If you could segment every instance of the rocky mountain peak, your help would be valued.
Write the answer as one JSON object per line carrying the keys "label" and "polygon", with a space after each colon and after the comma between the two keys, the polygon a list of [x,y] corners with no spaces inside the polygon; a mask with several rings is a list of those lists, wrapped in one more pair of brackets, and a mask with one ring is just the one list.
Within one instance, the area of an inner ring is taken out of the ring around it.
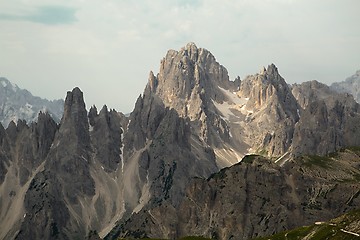
{"label": "rocky mountain peak", "polygon": [[276,75],[280,74],[278,73],[278,69],[275,65],[275,63],[274,65],[273,63],[269,65],[266,72],[269,74]]}
{"label": "rocky mountain peak", "polygon": [[173,50],[169,50],[164,58],[162,59],[159,73],[155,76],[152,72],[150,72],[148,85],[153,93],[159,97],[164,102],[165,106],[173,108],[177,111],[180,116],[187,116],[193,119],[197,119],[200,115],[203,104],[211,99],[222,101],[225,96],[218,87],[228,89],[234,86],[234,82],[229,81],[228,73],[226,69],[216,61],[215,57],[207,50],[203,48],[199,48],[193,43],[189,43],[178,51]]}
{"label": "rocky mountain peak", "polygon": [[64,112],[63,121],[72,116],[76,116],[78,113],[86,111],[85,107],[85,103],[83,98],[83,94],[79,88],[77,87],[75,87],[72,91],[68,91],[67,94],[65,101],[64,108]]}
{"label": "rocky mountain peak", "polygon": [[90,141],[89,130],[89,122],[86,109],[82,91],[76,86],[72,91],[68,91],[65,101],[64,108],[64,113],[60,125],[59,136],[65,137],[66,135],[73,134],[74,139],[78,139],[78,143],[84,146],[88,146]]}
{"label": "rocky mountain peak", "polygon": [[68,91],[66,97],[64,107],[64,114],[60,124],[64,125],[67,122],[71,122],[75,123],[75,130],[79,125],[83,125],[82,123],[86,122],[87,124],[87,111],[86,111],[84,99],[82,91],[77,87],[75,87],[72,91]]}
{"label": "rocky mountain peak", "polygon": [[1,77],[0,78],[0,83],[4,89],[5,89],[12,92],[15,92],[20,89],[19,88],[16,84],[11,83],[8,79]]}
{"label": "rocky mountain peak", "polygon": [[150,71],[148,80],[148,84],[151,90],[151,91],[155,91],[156,88],[158,83],[157,84],[157,80],[153,72],[154,71]]}
{"label": "rocky mountain peak", "polygon": [[274,63],[271,63],[267,68],[264,66],[260,69],[259,74],[260,75],[270,75],[274,76],[276,75],[280,75],[278,71],[278,69]]}
{"label": "rocky mountain peak", "polygon": [[19,119],[24,120],[29,123],[37,121],[38,114],[40,111],[44,112],[48,112],[56,122],[59,122],[63,112],[63,100],[58,100],[50,101],[33,96],[29,91],[20,88],[15,84],[11,82],[6,78],[0,77],[0,121],[3,126],[7,127],[11,121],[17,122]]}
{"label": "rocky mountain peak", "polygon": [[254,108],[258,109],[262,108],[266,105],[277,105],[277,104],[290,106],[296,113],[297,106],[296,99],[292,95],[291,91],[288,85],[279,73],[277,68],[274,64],[270,64],[266,70],[264,66],[264,68],[260,70],[260,74],[251,75],[241,82],[239,94],[240,95],[249,99],[247,106],[248,109],[252,109]]}
{"label": "rocky mountain peak", "polygon": [[181,53],[182,51],[184,55],[189,57],[192,61],[197,61],[197,60],[199,56],[199,50],[196,45],[195,43],[191,42],[189,43],[185,46],[185,47],[181,49]]}
{"label": "rocky mountain peak", "polygon": [[359,103],[360,103],[360,70],[357,70],[355,74],[347,78],[345,81],[333,83],[330,87],[334,90],[341,93],[349,93],[353,95],[355,100]]}

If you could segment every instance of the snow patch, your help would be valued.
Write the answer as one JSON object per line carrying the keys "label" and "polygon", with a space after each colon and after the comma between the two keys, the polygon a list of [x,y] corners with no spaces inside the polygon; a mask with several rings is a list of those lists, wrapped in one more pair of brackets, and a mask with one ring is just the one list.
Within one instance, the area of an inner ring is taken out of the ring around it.
{"label": "snow patch", "polygon": [[231,102],[231,104],[239,105],[243,105],[246,104],[248,99],[239,97],[236,92],[232,92],[223,88],[219,87],[218,87],[228,98]]}
{"label": "snow patch", "polygon": [[33,105],[32,105],[28,103],[27,104],[26,102],[25,107],[29,108],[33,108]]}
{"label": "snow patch", "polygon": [[251,113],[252,115],[253,111],[249,110],[246,109],[246,105],[249,99],[250,98],[243,98],[239,96],[238,96],[236,92],[231,92],[227,90],[220,87],[219,88],[227,97],[228,101],[222,103],[218,103],[214,101],[212,102],[215,106],[221,113],[223,115],[224,119],[229,120],[230,117],[235,116],[232,110],[239,111],[243,114],[246,115]]}
{"label": "snow patch", "polygon": [[92,132],[93,131],[93,127],[90,123],[90,119],[88,118],[88,119],[89,132]]}
{"label": "snow patch", "polygon": [[12,86],[13,91],[15,92],[19,89],[17,85],[13,83],[10,82],[10,83]]}
{"label": "snow patch", "polygon": [[8,84],[4,81],[1,81],[2,86],[5,88],[7,85]]}

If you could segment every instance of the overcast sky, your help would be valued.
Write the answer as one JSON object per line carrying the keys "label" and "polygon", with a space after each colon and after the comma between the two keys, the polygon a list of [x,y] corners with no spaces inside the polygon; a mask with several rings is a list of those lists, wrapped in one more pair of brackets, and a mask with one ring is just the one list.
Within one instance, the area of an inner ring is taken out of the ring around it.
{"label": "overcast sky", "polygon": [[328,84],[337,81],[342,81],[360,68],[360,0],[172,0],[8,0],[0,0],[0,75],[39,96],[51,99],[64,98],[68,90],[78,85],[84,92],[87,109],[95,103],[99,109],[104,104],[126,113],[132,110],[136,99],[143,91],[150,71],[158,72],[160,61],[165,55],[168,49],[178,50],[189,42],[195,42],[197,46],[205,48],[212,52],[218,61],[227,68],[231,79],[257,73],[261,67],[272,63],[276,64],[282,76],[290,83],[307,81],[315,79]]}

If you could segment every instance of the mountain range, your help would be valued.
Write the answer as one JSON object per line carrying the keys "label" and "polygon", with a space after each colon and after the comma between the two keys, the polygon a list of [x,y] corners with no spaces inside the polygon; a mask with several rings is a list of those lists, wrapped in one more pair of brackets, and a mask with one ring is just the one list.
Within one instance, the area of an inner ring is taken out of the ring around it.
{"label": "mountain range", "polygon": [[62,116],[63,111],[64,101],[60,99],[58,100],[48,101],[48,100],[33,96],[28,90],[21,89],[15,84],[11,83],[7,78],[0,77],[0,121],[3,126],[7,127],[12,120],[15,124],[18,120],[24,120],[29,123],[37,120],[38,113],[41,111],[44,112],[48,112],[56,122],[59,122]]}
{"label": "mountain range", "polygon": [[344,81],[343,82],[339,82],[333,83],[330,87],[334,90],[338,92],[347,93],[349,93],[353,95],[355,100],[359,103],[360,101],[360,70],[358,70],[355,74],[349,77]]}
{"label": "mountain range", "polygon": [[99,111],[94,105],[87,112],[82,91],[78,87],[67,93],[62,117],[59,124],[46,111],[39,113],[37,121],[29,123],[21,120],[5,128],[0,126],[0,239],[66,239],[83,238],[89,234],[114,240],[119,237],[142,238],[148,237],[175,239],[186,236],[200,236],[218,239],[246,239],[268,235],[319,221],[326,221],[359,206],[360,147],[360,106],[351,94],[336,91],[324,84],[314,81],[291,85],[287,84],[273,63],[258,73],[231,81],[226,70],[209,51],[190,43],[178,51],[169,50],[161,62],[158,75],[151,72],[143,94],[138,97],[134,109],[128,117],[105,106]]}

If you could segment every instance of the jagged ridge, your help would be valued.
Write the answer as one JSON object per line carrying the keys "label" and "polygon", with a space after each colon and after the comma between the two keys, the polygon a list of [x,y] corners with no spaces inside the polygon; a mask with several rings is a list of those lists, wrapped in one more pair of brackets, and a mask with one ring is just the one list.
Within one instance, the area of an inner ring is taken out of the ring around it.
{"label": "jagged ridge", "polygon": [[17,85],[12,83],[5,78],[0,77],[0,121],[3,126],[7,127],[11,121],[17,122],[17,120],[24,120],[29,123],[37,120],[38,114],[40,112],[48,112],[53,118],[56,122],[60,122],[61,117],[63,113],[64,100],[58,100],[50,101],[36,97],[26,90],[20,89]]}

